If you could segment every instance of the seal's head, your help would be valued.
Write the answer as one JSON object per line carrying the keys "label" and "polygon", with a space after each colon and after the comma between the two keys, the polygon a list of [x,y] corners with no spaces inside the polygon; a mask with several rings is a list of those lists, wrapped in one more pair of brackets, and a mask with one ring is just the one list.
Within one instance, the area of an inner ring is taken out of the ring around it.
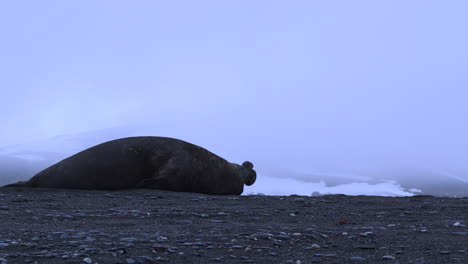
{"label": "seal's head", "polygon": [[246,185],[249,186],[255,183],[256,179],[256,172],[257,171],[253,170],[254,165],[249,161],[244,161],[246,162],[243,162],[242,166],[244,169],[244,177],[243,177],[245,186]]}

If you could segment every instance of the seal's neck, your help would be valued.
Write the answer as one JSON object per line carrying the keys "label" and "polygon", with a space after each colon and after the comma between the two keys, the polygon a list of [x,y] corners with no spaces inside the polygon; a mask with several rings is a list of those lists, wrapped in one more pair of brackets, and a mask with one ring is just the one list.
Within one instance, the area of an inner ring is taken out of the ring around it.
{"label": "seal's neck", "polygon": [[246,178],[248,175],[247,169],[242,166],[238,164],[234,163],[230,163],[230,165],[237,175],[241,178],[243,183],[245,183]]}

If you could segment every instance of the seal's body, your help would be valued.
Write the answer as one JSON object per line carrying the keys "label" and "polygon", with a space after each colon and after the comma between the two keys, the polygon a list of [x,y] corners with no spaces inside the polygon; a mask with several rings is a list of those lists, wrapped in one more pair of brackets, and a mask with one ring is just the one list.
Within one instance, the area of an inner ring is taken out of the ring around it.
{"label": "seal's body", "polygon": [[211,194],[242,194],[244,184],[251,185],[256,181],[256,174],[251,163],[247,161],[240,165],[231,163],[201,147],[181,140],[163,137],[131,137],[114,140],[97,145],[76,154],[40,172],[27,181],[8,185],[4,187],[37,187],[46,188],[111,190],[137,188],[145,188]]}

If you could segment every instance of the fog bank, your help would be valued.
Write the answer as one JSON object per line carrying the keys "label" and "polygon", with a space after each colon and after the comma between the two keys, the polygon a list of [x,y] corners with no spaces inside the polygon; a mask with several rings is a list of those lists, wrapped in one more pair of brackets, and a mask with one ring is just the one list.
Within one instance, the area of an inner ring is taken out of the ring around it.
{"label": "fog bank", "polygon": [[362,181],[377,189],[382,180],[395,181],[405,187],[409,185],[456,186],[468,179],[468,105],[465,101],[468,97],[468,34],[459,34],[466,31],[468,2],[464,1],[393,1],[389,2],[361,1],[296,1],[292,2],[272,1],[181,1],[165,2],[89,1],[69,2],[45,0],[26,4],[12,1],[0,2],[0,31],[4,40],[0,44],[0,147],[9,158],[15,145],[19,148],[12,157],[30,160],[46,154],[45,163],[59,160],[67,155],[107,140],[134,135],[168,136],[185,140],[204,147],[233,162],[252,160],[260,173],[268,177],[284,172],[280,176],[318,183],[325,176],[327,183],[351,184]]}

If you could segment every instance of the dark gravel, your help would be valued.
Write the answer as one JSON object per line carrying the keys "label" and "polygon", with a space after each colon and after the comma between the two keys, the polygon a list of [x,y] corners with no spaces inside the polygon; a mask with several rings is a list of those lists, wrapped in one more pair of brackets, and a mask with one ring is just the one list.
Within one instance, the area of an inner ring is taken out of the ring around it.
{"label": "dark gravel", "polygon": [[0,188],[0,263],[125,263],[287,263],[293,264],[318,263],[468,263],[468,198],[438,198],[427,196],[399,198],[336,195],[315,197],[293,196],[210,196],[188,193],[177,193],[151,190],[107,191],[88,191]]}

